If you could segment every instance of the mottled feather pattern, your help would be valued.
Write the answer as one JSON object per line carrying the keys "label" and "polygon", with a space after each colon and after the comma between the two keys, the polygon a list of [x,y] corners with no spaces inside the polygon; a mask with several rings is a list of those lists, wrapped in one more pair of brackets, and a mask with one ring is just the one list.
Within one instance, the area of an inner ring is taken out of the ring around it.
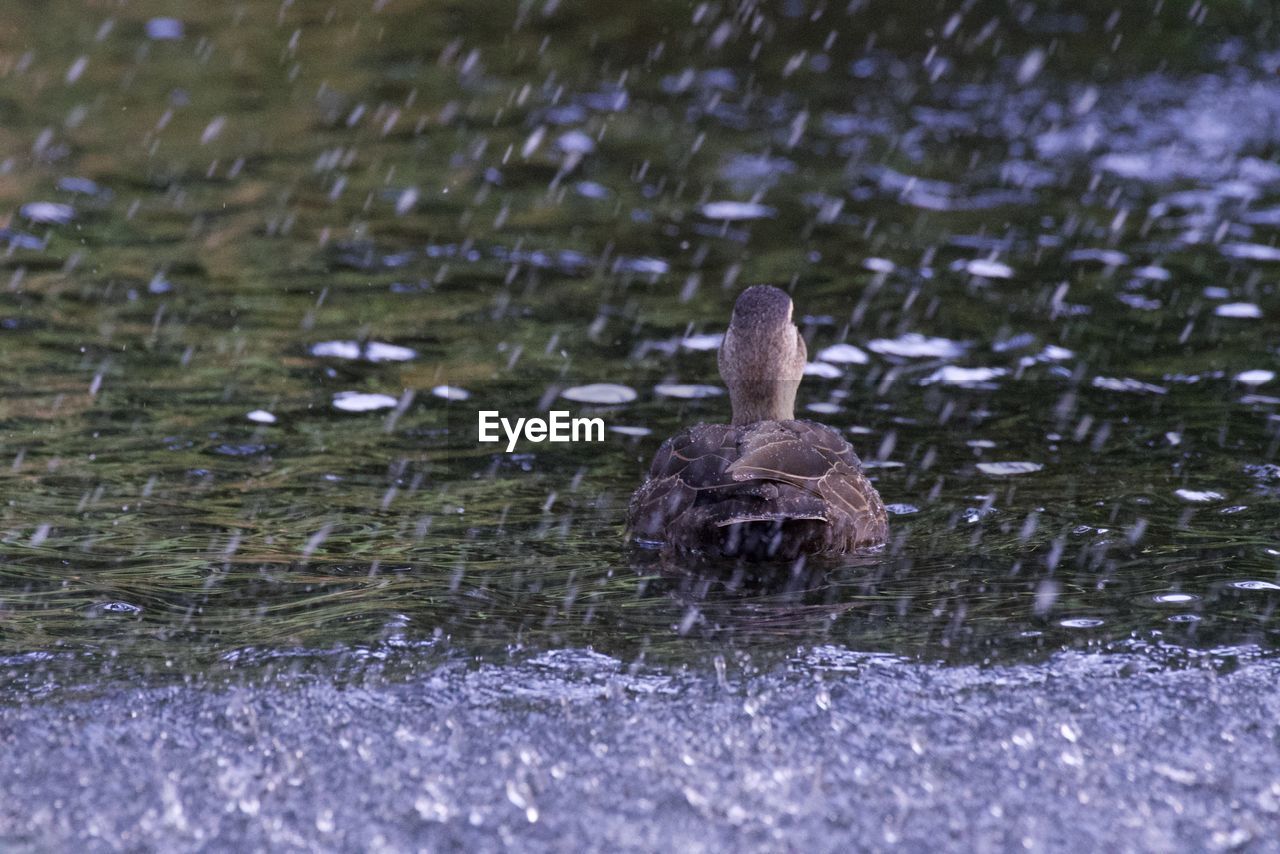
{"label": "mottled feather pattern", "polygon": [[633,496],[628,519],[633,536],[686,550],[757,557],[791,557],[798,554],[837,553],[881,544],[887,536],[887,514],[850,444],[833,429],[813,422],[789,419],[742,425],[695,425],[667,440],[656,454],[647,480]]}

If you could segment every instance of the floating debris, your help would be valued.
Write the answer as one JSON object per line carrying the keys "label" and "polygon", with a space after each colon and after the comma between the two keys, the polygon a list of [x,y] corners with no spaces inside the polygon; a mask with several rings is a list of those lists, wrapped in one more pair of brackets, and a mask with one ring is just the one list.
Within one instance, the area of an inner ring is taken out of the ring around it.
{"label": "floating debris", "polygon": [[817,361],[838,364],[867,364],[870,360],[868,354],[860,348],[846,343],[840,343],[825,348],[818,353]]}
{"label": "floating debris", "polygon": [[260,409],[257,409],[247,413],[246,418],[250,421],[261,424],[275,424],[278,419],[274,414],[268,411]]}
{"label": "floating debris", "polygon": [[431,392],[433,396],[450,401],[463,401],[468,400],[471,396],[470,392],[461,388],[448,385],[438,385],[432,388]]}
{"label": "floating debris", "polygon": [[938,369],[921,381],[921,385],[940,384],[967,387],[974,387],[989,383],[993,380],[1006,375],[1008,371],[1004,368],[986,367],[963,367],[951,365],[947,365]]}
{"label": "floating debris", "polygon": [[40,201],[26,204],[20,207],[19,214],[30,222],[42,224],[55,224],[60,225],[67,224],[74,220],[76,213],[72,206],[64,203]]}
{"label": "floating debris", "polygon": [[1026,461],[1010,461],[1008,462],[987,462],[977,463],[976,467],[985,474],[996,476],[1009,476],[1037,472],[1043,469],[1043,464]]}
{"label": "floating debris", "polygon": [[601,405],[618,405],[633,402],[637,397],[637,391],[625,385],[606,383],[596,383],[568,388],[560,393],[562,398],[576,402]]}
{"label": "floating debris", "polygon": [[1181,488],[1174,491],[1175,496],[1184,501],[1194,503],[1207,503],[1224,500],[1225,496],[1220,493],[1212,491],[1198,491]]}
{"label": "floating debris", "polygon": [[867,348],[879,354],[912,358],[955,358],[964,355],[970,345],[939,337],[927,337],[918,333],[907,333],[895,339],[876,339],[868,343]]}
{"label": "floating debris", "polygon": [[373,341],[363,343],[349,340],[336,340],[317,343],[310,348],[310,355],[349,360],[364,360],[372,362],[399,362],[413,360],[418,354],[414,349],[386,343]]}
{"label": "floating debris", "polygon": [[343,391],[335,394],[333,398],[333,407],[346,412],[366,412],[397,407],[398,399],[389,395],[377,393],[366,393],[354,391]]}
{"label": "floating debris", "polygon": [[1228,303],[1217,306],[1213,313],[1220,317],[1251,319],[1261,318],[1263,314],[1261,310],[1256,304],[1239,302],[1241,303]]}
{"label": "floating debris", "polygon": [[700,399],[719,396],[723,394],[723,390],[717,386],[698,384],[660,384],[654,387],[655,393],[661,396],[680,399]]}
{"label": "floating debris", "polygon": [[759,203],[728,201],[717,201],[704,204],[699,212],[708,219],[723,221],[742,221],[772,217],[777,213],[774,208]]}

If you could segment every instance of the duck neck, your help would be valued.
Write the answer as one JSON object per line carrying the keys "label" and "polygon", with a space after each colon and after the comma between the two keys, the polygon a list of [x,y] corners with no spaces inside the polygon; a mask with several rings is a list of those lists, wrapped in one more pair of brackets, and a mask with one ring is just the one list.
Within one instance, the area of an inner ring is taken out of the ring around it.
{"label": "duck neck", "polygon": [[799,381],[771,381],[758,383],[732,383],[729,388],[733,415],[732,424],[743,425],[763,421],[777,421],[794,419],[794,404]]}

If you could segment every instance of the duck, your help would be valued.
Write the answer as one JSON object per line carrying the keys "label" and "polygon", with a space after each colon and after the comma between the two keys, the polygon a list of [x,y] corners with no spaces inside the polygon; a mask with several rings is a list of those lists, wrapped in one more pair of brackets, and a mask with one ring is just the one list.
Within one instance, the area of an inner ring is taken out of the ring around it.
{"label": "duck", "polygon": [[646,478],[629,501],[627,527],[632,542],[673,552],[753,560],[790,560],[811,556],[833,556],[876,549],[888,540],[887,509],[850,443],[837,430],[819,423],[795,418],[795,401],[807,361],[807,344],[793,321],[793,300],[783,289],[758,284],[740,292],[718,352],[718,369],[729,393],[733,419],[727,424],[698,423],[665,440],[655,455]]}

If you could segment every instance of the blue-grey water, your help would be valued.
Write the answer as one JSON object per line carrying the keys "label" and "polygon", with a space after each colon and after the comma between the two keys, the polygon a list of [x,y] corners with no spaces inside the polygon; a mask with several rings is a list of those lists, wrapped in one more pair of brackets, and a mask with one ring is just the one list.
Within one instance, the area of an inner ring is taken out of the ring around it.
{"label": "blue-grey water", "polygon": [[[0,36],[0,712],[0,848],[23,850],[847,850],[1280,850],[1280,689],[1275,688],[1280,596],[1280,302],[1280,64],[1273,9],[1253,2],[969,2],[922,9],[885,2],[649,3],[643,10],[560,1],[87,5],[57,0],[7,8]],[[892,540],[882,551],[830,564],[745,572],[667,560],[623,541],[625,504],[661,439],[690,422],[728,417],[713,352],[737,291],[760,282],[790,289],[813,362],[800,394],[801,413],[847,433],[891,509]],[[605,442],[506,448],[476,441],[478,410],[522,416],[558,408],[606,420]]]}

